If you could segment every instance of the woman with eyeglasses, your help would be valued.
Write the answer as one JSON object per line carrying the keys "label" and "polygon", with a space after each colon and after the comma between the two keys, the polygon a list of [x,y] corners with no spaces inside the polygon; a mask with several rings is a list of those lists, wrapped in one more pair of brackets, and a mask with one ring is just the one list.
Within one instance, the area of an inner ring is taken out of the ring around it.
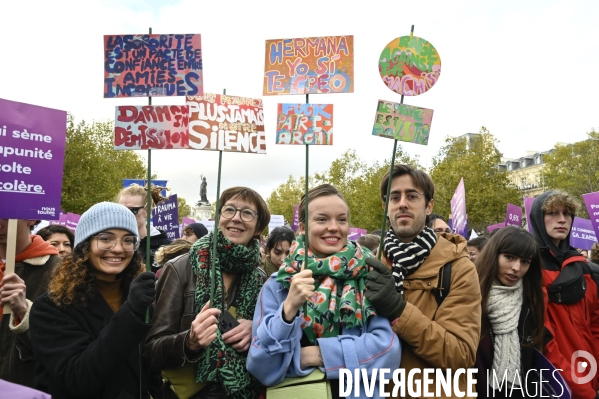
{"label": "woman with eyeglasses", "polygon": [[[292,244],[289,255],[276,275],[272,275],[264,286],[258,302],[253,328],[253,339],[248,358],[248,370],[268,386],[276,385],[286,377],[301,377],[311,374],[318,367],[330,382],[332,398],[339,398],[339,378],[341,369],[348,369],[353,376],[355,370],[366,371],[369,376],[377,369],[394,370],[400,366],[401,350],[399,340],[386,317],[381,316],[365,296],[368,270],[366,259],[372,256],[368,250],[348,239],[349,229],[349,208],[344,198],[335,187],[329,184],[323,184],[310,190],[308,194],[308,214],[304,214],[306,197],[302,197],[299,209],[300,234]],[[359,393],[352,388],[351,398],[379,398],[379,382],[374,377],[373,383],[377,386],[373,393],[367,394],[362,381]],[[304,240],[308,240],[308,256],[306,261]]]}
{"label": "woman with eyeglasses", "polygon": [[[264,279],[258,268],[261,260],[259,237],[270,221],[270,213],[262,197],[252,189],[245,187],[231,187],[221,194],[217,235],[210,233],[195,242],[188,254],[166,264],[157,285],[157,301],[153,318],[154,324],[146,340],[144,356],[153,373],[151,394],[155,398],[176,398],[177,383],[170,376],[187,370],[197,382],[193,398],[257,398],[263,386],[246,370],[246,358],[250,343],[252,323],[257,299]],[[212,268],[216,277],[214,303],[210,303],[211,279]],[[216,239],[216,254],[214,250],[214,239]]]}
{"label": "woman with eyeglasses", "polygon": [[135,216],[125,207],[116,203],[103,202],[93,206],[82,215],[75,232],[75,245],[72,255],[64,259],[63,263],[52,271],[47,293],[36,300],[32,308],[29,322],[34,355],[38,362],[35,378],[36,389],[49,393],[55,399],[78,398],[148,398],[146,375],[142,368],[140,356],[140,346],[152,326],[145,322],[146,311],[155,298],[155,281],[153,273],[143,271],[144,267],[136,251],[139,244]]}

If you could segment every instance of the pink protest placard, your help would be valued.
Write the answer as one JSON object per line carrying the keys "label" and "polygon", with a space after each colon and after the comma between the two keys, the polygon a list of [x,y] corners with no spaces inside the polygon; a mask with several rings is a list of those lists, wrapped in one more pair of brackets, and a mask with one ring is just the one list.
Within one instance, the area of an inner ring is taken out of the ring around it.
{"label": "pink protest placard", "polygon": [[266,40],[265,57],[265,67],[263,95],[338,93],[350,93],[354,92],[353,81],[354,77],[353,42],[353,35],[340,36]]}
{"label": "pink protest placard", "polygon": [[135,35],[104,35],[104,98],[163,96],[203,95],[203,73],[201,41],[201,34],[137,34]]}
{"label": "pink protest placard", "polygon": [[522,213],[522,209],[518,206],[513,204],[507,203],[506,219],[505,224],[507,226],[514,226],[521,227]]}
{"label": "pink protest placard", "polygon": [[216,94],[206,94],[202,96],[188,96],[186,100],[189,107],[189,144],[192,149],[266,154],[266,140],[264,128],[263,100],[244,97],[238,97]]}
{"label": "pink protest placard", "polygon": [[594,192],[592,193],[588,193],[582,195],[584,201],[596,236],[599,236],[599,192]]}
{"label": "pink protest placard", "polygon": [[65,147],[67,112],[23,103],[0,99],[0,218],[17,219],[43,219],[47,220],[59,218],[60,212]]}
{"label": "pink protest placard", "polygon": [[189,148],[189,133],[188,129],[189,119],[189,106],[156,106],[148,105],[146,106],[115,106],[115,132],[114,147],[118,150],[163,149],[184,149]]}
{"label": "pink protest placard", "polygon": [[532,225],[530,222],[530,213],[532,204],[534,201],[534,197],[525,197],[524,199],[524,203],[526,215],[527,226],[529,233],[532,233]]}
{"label": "pink protest placard", "polygon": [[295,144],[302,145],[306,144],[315,145],[333,145],[333,104],[278,104],[277,122],[276,144]]}
{"label": "pink protest placard", "polygon": [[459,183],[450,202],[451,206],[452,220],[452,228],[456,233],[461,235],[467,239],[467,222],[466,215],[465,192],[465,188],[463,179],[462,177]]}

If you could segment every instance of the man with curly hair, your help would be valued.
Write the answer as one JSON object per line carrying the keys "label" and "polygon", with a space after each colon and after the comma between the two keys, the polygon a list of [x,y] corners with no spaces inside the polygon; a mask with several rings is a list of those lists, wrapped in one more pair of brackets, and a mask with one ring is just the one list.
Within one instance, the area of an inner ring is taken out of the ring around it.
{"label": "man with curly hair", "polygon": [[568,194],[561,191],[550,191],[537,196],[531,207],[530,221],[533,233],[539,244],[543,261],[543,285],[548,295],[546,326],[554,337],[545,345],[545,354],[551,363],[559,369],[572,391],[572,397],[576,399],[599,398],[599,375],[592,376],[593,370],[587,369],[589,356],[599,361],[599,308],[598,285],[599,278],[593,271],[584,257],[569,244],[572,225],[578,206],[577,201]]}
{"label": "man with curly hair", "polygon": [[49,271],[61,261],[57,249],[37,235],[31,235],[31,230],[40,221],[17,219],[16,243],[15,272],[5,274],[7,252],[8,230],[8,219],[0,219],[0,308],[7,304],[10,308],[12,314],[0,315],[0,379],[27,386],[33,388],[34,372],[36,362],[33,356],[29,328],[29,314],[32,302],[46,291]]}

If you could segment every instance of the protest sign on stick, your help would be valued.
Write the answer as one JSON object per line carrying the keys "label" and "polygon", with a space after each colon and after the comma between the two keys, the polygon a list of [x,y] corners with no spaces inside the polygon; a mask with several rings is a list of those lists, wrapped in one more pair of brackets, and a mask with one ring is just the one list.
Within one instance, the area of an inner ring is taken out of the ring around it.
{"label": "protest sign on stick", "polygon": [[570,245],[575,248],[581,248],[579,249],[589,250],[592,248],[593,244],[597,242],[596,234],[595,233],[590,219],[586,219],[577,217],[574,218],[570,235]]}
{"label": "protest sign on stick", "polygon": [[288,144],[333,145],[333,104],[278,104],[277,121],[276,144]]}
{"label": "protest sign on stick", "polygon": [[261,99],[256,99],[215,94],[206,94],[202,96],[188,96],[186,104],[189,108],[189,140],[187,148],[233,152],[258,153],[262,154],[266,153],[266,140],[264,126],[263,104]]}
{"label": "protest sign on stick", "polygon": [[427,40],[412,35],[404,36],[395,39],[388,43],[381,53],[379,60],[379,72],[382,80],[389,89],[399,94],[409,96],[416,96],[424,93],[433,87],[433,86],[439,79],[441,71],[441,62],[440,57],[435,48]]}
{"label": "protest sign on stick", "polygon": [[263,95],[323,94],[328,93],[353,93],[353,36],[313,37],[305,38],[266,40],[265,57],[265,67]]}
{"label": "protest sign on stick", "polygon": [[165,233],[170,241],[179,237],[178,206],[177,194],[170,195],[168,199],[161,202],[152,209],[152,220],[155,228]]}
{"label": "protest sign on stick", "polygon": [[379,100],[372,133],[373,135],[395,139],[401,141],[427,145],[429,136],[430,128],[432,122],[433,110],[429,109],[401,104],[383,100]]}
{"label": "protest sign on stick", "polygon": [[104,35],[104,98],[170,96],[203,95],[203,73],[201,41],[201,34],[151,34],[151,27],[150,34],[122,35]]}

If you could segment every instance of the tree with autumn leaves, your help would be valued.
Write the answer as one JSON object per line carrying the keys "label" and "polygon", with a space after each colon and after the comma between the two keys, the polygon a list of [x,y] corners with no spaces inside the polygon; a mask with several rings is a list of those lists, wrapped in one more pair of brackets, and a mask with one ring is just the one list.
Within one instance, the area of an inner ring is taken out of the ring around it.
{"label": "tree with autumn leaves", "polygon": [[[467,211],[470,227],[481,230],[488,225],[503,221],[506,213],[507,203],[521,204],[522,198],[517,189],[511,185],[506,173],[497,168],[501,155],[496,147],[497,142],[484,126],[478,135],[472,135],[470,139],[463,137],[447,137],[445,144],[434,158],[429,173],[435,184],[435,202],[434,211],[446,217],[450,214],[450,201],[462,176],[465,182]],[[334,160],[327,171],[310,176],[310,187],[324,183],[330,183],[339,189],[348,201],[351,212],[351,225],[370,231],[381,228],[384,214],[381,205],[379,185],[385,173],[389,170],[390,160],[369,165],[359,158],[355,150],[348,150],[339,158]],[[291,176],[287,181],[276,189],[267,200],[272,214],[283,214],[287,220],[292,220],[293,206],[298,203],[305,189],[303,176],[297,179]],[[399,145],[396,155],[395,163],[409,164],[422,170],[418,157],[411,156]]]}

